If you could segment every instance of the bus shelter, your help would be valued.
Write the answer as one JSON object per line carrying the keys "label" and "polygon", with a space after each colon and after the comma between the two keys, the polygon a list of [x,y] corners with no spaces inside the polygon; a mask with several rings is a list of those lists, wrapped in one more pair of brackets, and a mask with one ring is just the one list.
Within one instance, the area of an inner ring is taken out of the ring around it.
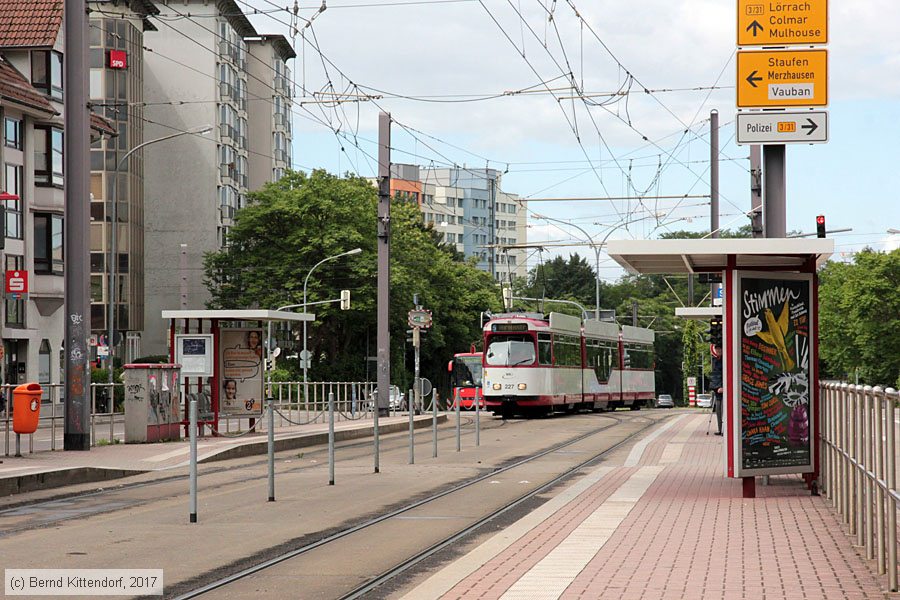
{"label": "bus shelter", "polygon": [[[199,426],[210,426],[215,436],[219,430],[219,420],[223,417],[251,418],[251,425],[255,419],[261,417],[264,406],[266,362],[275,346],[266,337],[267,326],[271,323],[296,323],[314,320],[315,314],[253,309],[245,310],[162,310],[162,318],[169,320],[169,362],[180,364],[184,405],[182,413],[187,418],[189,401],[195,398],[198,402]],[[182,423],[187,433],[188,421],[183,419]]]}
{"label": "bus shelter", "polygon": [[819,471],[818,447],[820,407],[818,393],[818,288],[816,271],[834,251],[833,239],[752,239],[617,240],[608,243],[609,256],[631,273],[653,274],[721,273],[723,289],[722,308],[682,311],[687,318],[703,318],[721,310],[723,338],[724,476],[743,479],[744,497],[755,496],[755,475],[800,473],[814,491]]}

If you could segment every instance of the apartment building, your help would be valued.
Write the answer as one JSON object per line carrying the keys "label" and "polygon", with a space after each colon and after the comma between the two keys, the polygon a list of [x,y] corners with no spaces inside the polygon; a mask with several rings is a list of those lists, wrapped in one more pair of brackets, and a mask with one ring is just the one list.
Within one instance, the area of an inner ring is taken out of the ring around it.
{"label": "apartment building", "polygon": [[[0,142],[0,190],[11,196],[5,201],[4,246],[0,259],[3,269],[28,274],[28,295],[5,295],[2,304],[2,360],[3,382],[15,384],[30,380],[50,385],[62,381],[62,348],[64,336],[64,279],[66,260],[63,241],[66,202],[84,200],[67,198],[65,188],[64,142],[63,13],[63,0],[0,0],[0,103],[0,121],[3,127]],[[95,145],[105,136],[114,136],[117,130],[100,116],[92,115],[91,124]]]}
{"label": "apartment building", "polygon": [[498,281],[527,276],[526,253],[525,249],[507,249],[502,246],[527,244],[527,220],[524,200],[501,189],[501,173],[495,169],[475,168],[429,168],[405,164],[393,164],[392,169],[391,194],[418,203],[423,213],[423,222],[433,224],[435,229],[443,234],[445,241],[452,244],[467,258],[476,257],[478,269],[490,272]]}
{"label": "apartment building", "polygon": [[248,192],[279,176],[291,165],[290,105],[292,84],[287,62],[295,54],[283,36],[259,35],[234,0],[156,0],[156,5],[165,13],[190,15],[171,24],[157,23],[158,31],[145,33],[144,45],[152,51],[144,55],[145,140],[211,125],[212,131],[206,135],[183,135],[146,151],[144,159],[144,189],[145,283],[144,328],[141,341],[143,354],[165,353],[167,344],[161,310],[180,308],[181,248],[186,252],[187,308],[204,308],[209,298],[203,278],[203,254],[223,248],[236,211],[246,205]]}

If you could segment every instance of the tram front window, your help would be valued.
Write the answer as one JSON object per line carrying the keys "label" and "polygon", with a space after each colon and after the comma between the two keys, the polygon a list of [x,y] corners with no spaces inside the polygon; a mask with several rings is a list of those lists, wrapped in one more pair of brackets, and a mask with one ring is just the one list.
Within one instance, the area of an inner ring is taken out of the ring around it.
{"label": "tram front window", "polygon": [[482,371],[481,356],[476,357],[471,357],[457,358],[454,363],[453,376],[453,387],[481,387],[482,383]]}
{"label": "tram front window", "polygon": [[533,364],[535,360],[535,347],[533,339],[526,335],[518,335],[514,336],[496,336],[492,337],[485,354],[485,364],[493,366],[517,366]]}

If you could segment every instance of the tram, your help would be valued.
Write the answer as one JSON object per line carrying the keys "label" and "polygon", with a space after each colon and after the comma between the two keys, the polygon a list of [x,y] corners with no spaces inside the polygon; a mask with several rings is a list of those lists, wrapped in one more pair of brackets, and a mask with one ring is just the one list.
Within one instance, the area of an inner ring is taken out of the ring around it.
{"label": "tram", "polygon": [[486,409],[498,414],[508,415],[515,414],[535,415],[582,410],[607,410],[625,407],[636,410],[651,403],[655,396],[655,367],[653,347],[655,336],[653,330],[588,319],[584,321],[576,317],[559,313],[509,313],[495,316],[484,325],[483,390]]}
{"label": "tram", "polygon": [[485,408],[484,399],[482,391],[482,353],[474,351],[474,343],[471,351],[466,353],[456,353],[448,365],[448,370],[450,374],[452,398],[449,409],[456,409],[456,402],[459,402],[460,409],[475,410],[477,401],[481,409]]}

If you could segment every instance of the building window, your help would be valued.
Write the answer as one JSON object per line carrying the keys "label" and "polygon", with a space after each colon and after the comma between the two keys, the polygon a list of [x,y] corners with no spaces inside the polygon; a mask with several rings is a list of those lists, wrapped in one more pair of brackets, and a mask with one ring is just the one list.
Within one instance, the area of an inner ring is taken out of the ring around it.
{"label": "building window", "polygon": [[54,99],[59,100],[63,99],[63,56],[60,52],[54,51],[41,50],[32,52],[32,83],[34,87],[42,90]]}
{"label": "building window", "polygon": [[60,128],[46,127],[35,127],[35,184],[41,186],[51,186],[62,187],[64,182],[64,162],[63,155],[64,149],[63,132]]}
{"label": "building window", "polygon": [[23,120],[7,117],[4,119],[5,146],[11,148],[22,151],[24,142],[23,137]]}
{"label": "building window", "polygon": [[[5,296],[5,319],[7,327],[24,327],[25,323],[25,301],[22,299],[15,299],[10,295]],[[5,264],[6,270],[21,270],[24,266],[24,256],[6,255],[5,259]]]}
{"label": "building window", "polygon": [[24,181],[23,176],[23,167],[19,165],[5,164],[5,188],[8,193],[14,194],[20,197],[16,200],[10,200],[5,202],[6,213],[5,236],[9,238],[22,239],[22,221],[23,185]]}
{"label": "building window", "polygon": [[45,391],[44,398],[47,398],[51,381],[51,349],[49,340],[43,339],[39,347],[38,376],[38,383],[40,383]]}
{"label": "building window", "polygon": [[42,274],[63,274],[64,270],[63,225],[63,216],[49,213],[34,213],[34,263],[35,273]]}

